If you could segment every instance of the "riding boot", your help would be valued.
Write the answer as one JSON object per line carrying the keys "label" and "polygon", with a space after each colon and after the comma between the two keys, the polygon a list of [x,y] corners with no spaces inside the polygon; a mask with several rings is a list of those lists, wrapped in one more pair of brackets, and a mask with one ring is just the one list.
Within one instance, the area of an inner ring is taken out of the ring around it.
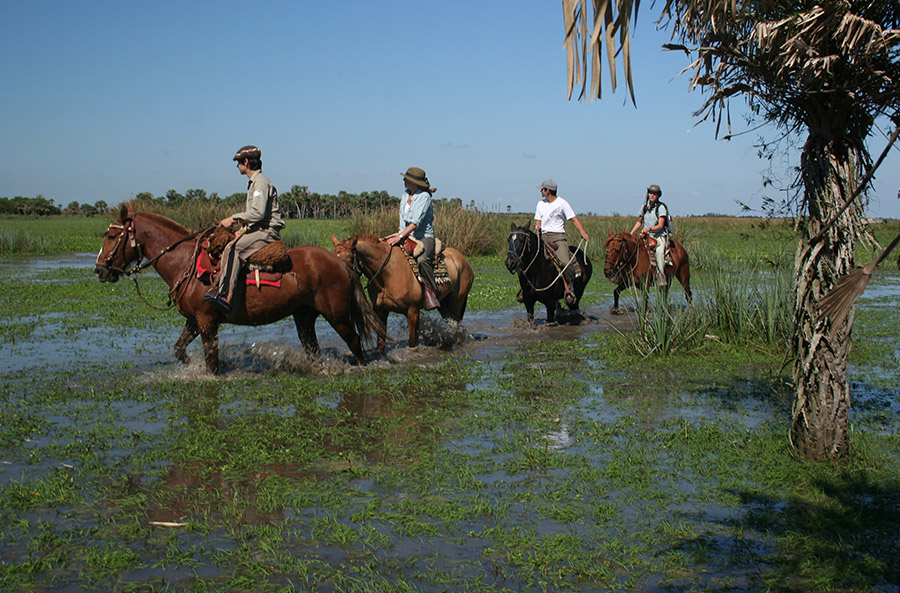
{"label": "riding boot", "polygon": [[424,294],[425,296],[423,309],[428,310],[436,309],[439,307],[440,303],[432,289],[426,286],[423,286]]}

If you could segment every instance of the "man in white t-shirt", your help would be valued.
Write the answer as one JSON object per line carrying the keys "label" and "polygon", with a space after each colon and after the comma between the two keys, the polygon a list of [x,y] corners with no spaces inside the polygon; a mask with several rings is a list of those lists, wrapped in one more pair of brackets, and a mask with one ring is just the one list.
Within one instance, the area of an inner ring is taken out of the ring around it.
{"label": "man in white t-shirt", "polygon": [[535,230],[546,242],[557,243],[556,254],[564,267],[563,276],[566,285],[565,292],[565,302],[570,305],[575,303],[574,282],[578,264],[570,253],[565,231],[565,221],[571,220],[585,242],[589,242],[589,237],[580,221],[567,201],[557,195],[558,184],[552,179],[547,179],[537,186],[541,190],[542,200],[537,203],[535,215]]}

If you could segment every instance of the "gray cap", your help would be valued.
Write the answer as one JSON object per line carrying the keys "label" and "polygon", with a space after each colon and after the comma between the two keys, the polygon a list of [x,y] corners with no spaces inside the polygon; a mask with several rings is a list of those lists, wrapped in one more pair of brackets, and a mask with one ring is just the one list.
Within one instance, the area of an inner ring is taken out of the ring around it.
{"label": "gray cap", "polygon": [[547,189],[556,192],[558,188],[556,181],[552,179],[548,179],[543,181],[540,185],[537,186],[538,189]]}

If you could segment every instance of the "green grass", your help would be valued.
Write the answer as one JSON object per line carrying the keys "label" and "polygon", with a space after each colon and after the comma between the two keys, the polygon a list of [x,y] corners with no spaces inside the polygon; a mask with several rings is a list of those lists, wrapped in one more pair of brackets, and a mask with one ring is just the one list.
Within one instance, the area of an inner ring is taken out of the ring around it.
{"label": "green grass", "polygon": [[[630,348],[633,333],[618,334],[600,324],[580,334],[538,330],[537,339],[519,339],[511,328],[508,347],[454,349],[344,372],[247,370],[214,377],[183,371],[172,362],[171,346],[183,322],[177,312],[155,312],[136,299],[130,282],[100,284],[87,270],[49,269],[23,275],[7,271],[0,286],[0,324],[5,352],[26,355],[50,342],[86,352],[109,348],[108,360],[81,359],[19,372],[0,371],[0,590],[191,591],[641,591],[650,588],[675,591],[884,591],[900,580],[896,560],[900,546],[900,421],[895,403],[898,380],[897,272],[881,271],[861,300],[853,331],[858,343],[851,355],[854,406],[851,456],[840,465],[808,463],[791,456],[786,439],[792,396],[776,349],[739,341],[705,340],[700,348],[647,358]],[[514,309],[515,280],[498,256],[471,257],[477,275],[468,310],[480,314]],[[727,258],[740,274],[757,263],[760,249],[728,229],[709,232],[736,251]],[[606,307],[612,287],[598,271],[588,293],[589,307]],[[148,300],[164,303],[163,284],[151,271],[140,280]],[[714,270],[697,269],[697,287],[712,287]]]}

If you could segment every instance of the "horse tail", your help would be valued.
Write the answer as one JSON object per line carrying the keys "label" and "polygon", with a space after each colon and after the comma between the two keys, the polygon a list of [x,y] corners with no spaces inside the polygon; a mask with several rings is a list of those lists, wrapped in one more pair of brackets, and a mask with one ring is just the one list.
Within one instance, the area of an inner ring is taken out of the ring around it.
{"label": "horse tail", "polygon": [[348,266],[346,268],[351,281],[350,294],[350,317],[356,331],[364,342],[369,341],[374,331],[377,338],[381,340],[385,339],[386,331],[382,326],[371,304],[365,294],[359,275]]}

